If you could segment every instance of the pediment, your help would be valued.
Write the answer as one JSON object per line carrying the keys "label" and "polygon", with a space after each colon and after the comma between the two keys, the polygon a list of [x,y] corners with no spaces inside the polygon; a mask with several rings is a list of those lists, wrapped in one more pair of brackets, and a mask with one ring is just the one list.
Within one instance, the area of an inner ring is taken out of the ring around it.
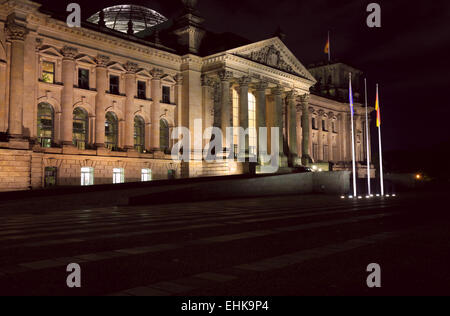
{"label": "pediment", "polygon": [[111,70],[113,70],[121,72],[126,72],[126,70],[120,63],[114,62],[109,65],[108,64],[108,69]]}
{"label": "pediment", "polygon": [[239,57],[247,59],[266,66],[310,80],[314,82],[316,81],[314,78],[295,56],[280,39],[277,37],[270,39],[255,43],[228,51],[229,53]]}
{"label": "pediment", "polygon": [[97,64],[93,58],[87,55],[79,55],[81,56],[77,56],[76,60],[81,63],[83,63],[91,65],[95,65]]}
{"label": "pediment", "polygon": [[40,54],[49,56],[53,57],[57,57],[62,58],[63,56],[56,48],[49,46],[45,46],[41,48],[39,52]]}
{"label": "pediment", "polygon": [[149,79],[153,78],[149,71],[145,69],[141,69],[139,70],[138,70],[136,74],[139,76],[149,78]]}
{"label": "pediment", "polygon": [[162,77],[162,81],[168,83],[172,84],[176,84],[176,83],[175,79],[171,76],[170,75],[166,75]]}

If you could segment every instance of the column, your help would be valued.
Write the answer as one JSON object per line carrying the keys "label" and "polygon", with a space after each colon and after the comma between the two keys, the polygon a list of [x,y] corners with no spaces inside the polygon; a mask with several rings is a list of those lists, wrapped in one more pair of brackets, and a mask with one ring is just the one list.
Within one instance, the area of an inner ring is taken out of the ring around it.
{"label": "column", "polygon": [[328,160],[331,161],[336,161],[336,157],[333,156],[333,146],[334,148],[333,141],[333,126],[332,121],[333,123],[334,114],[330,112],[328,115],[328,119],[327,123],[328,127],[328,140],[327,138],[328,146]]}
{"label": "column", "polygon": [[62,120],[61,124],[62,130],[62,144],[72,146],[73,144],[73,120],[74,88],[75,66],[75,58],[78,52],[76,48],[66,46],[61,50],[64,56],[62,62],[62,81],[64,85],[62,92],[61,104],[62,112]]}
{"label": "column", "polygon": [[9,15],[6,28],[7,38],[11,45],[10,85],[9,123],[9,135],[15,138],[22,138],[23,134],[23,110],[24,88],[24,41],[28,31],[25,27],[18,24],[14,19],[14,15]]}
{"label": "column", "polygon": [[274,127],[278,127],[279,129],[279,141],[280,157],[285,157],[284,148],[283,126],[283,105],[282,94],[284,90],[282,87],[278,86],[272,89],[272,93],[274,97]]}
{"label": "column", "polygon": [[162,95],[161,86],[161,78],[163,75],[163,71],[160,69],[154,69],[152,72],[152,76],[153,76],[151,85],[152,87],[152,96],[153,102],[151,110],[151,119],[152,123],[151,134],[151,150],[155,152],[161,151],[160,146],[160,117],[161,113],[160,108],[160,104]]}
{"label": "column", "polygon": [[128,150],[134,150],[134,122],[135,104],[134,104],[136,93],[136,72],[139,66],[135,63],[128,62],[123,66],[126,70],[125,79],[125,91],[126,95],[125,112],[125,141],[124,148]]}
{"label": "column", "polygon": [[297,96],[295,91],[290,91],[287,96],[288,100],[288,137],[289,159],[289,165],[293,168],[295,165],[298,157],[297,142],[297,106],[296,102]]}
{"label": "column", "polygon": [[[221,81],[221,127],[223,135],[223,145],[224,149],[227,145],[226,138],[226,132],[227,128],[233,126],[232,121],[232,110],[230,92],[230,81],[233,77],[233,73],[229,71],[224,70],[224,71],[219,72],[219,77]],[[231,142],[232,144],[232,139]]]}
{"label": "column", "polygon": [[[268,83],[264,81],[262,81],[256,84],[256,122],[257,134],[258,148],[262,148],[260,147],[259,138],[259,128],[267,128],[266,111],[266,91],[268,87]],[[259,154],[263,155],[267,153],[262,153],[260,149],[258,149]],[[266,143],[268,144],[267,140],[266,138]],[[266,134],[269,135],[269,133]]]}
{"label": "column", "polygon": [[96,85],[97,91],[95,109],[96,120],[95,135],[95,144],[97,148],[101,148],[105,146],[105,119],[106,100],[106,92],[108,88],[107,75],[107,66],[110,61],[110,57],[102,55],[97,56],[96,79]]}
{"label": "column", "polygon": [[310,155],[309,146],[310,148],[310,130],[309,107],[308,103],[309,99],[309,96],[310,95],[306,94],[300,97],[300,102],[302,110],[302,127],[303,125],[302,132],[302,164],[305,166],[309,164],[311,160]]}
{"label": "column", "polygon": [[[248,96],[249,92],[249,85],[251,81],[251,77],[244,77],[239,80],[239,126],[243,128],[245,132],[249,127],[249,108],[248,104],[249,100]],[[241,152],[238,154],[243,155],[244,153],[247,158],[249,152],[249,135],[245,135],[244,140],[244,145],[243,147],[239,138],[239,143]]]}
{"label": "column", "polygon": [[324,159],[324,145],[323,138],[324,134],[323,127],[323,120],[325,119],[325,115],[324,111],[320,110],[319,113],[317,120],[318,128],[318,159],[319,161],[323,161]]}

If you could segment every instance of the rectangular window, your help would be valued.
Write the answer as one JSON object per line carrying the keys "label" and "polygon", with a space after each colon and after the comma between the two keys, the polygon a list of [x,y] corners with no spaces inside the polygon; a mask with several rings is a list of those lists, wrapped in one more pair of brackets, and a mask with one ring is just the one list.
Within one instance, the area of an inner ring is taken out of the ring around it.
{"label": "rectangular window", "polygon": [[119,76],[111,75],[110,78],[110,93],[112,94],[119,95],[119,83],[120,81]]}
{"label": "rectangular window", "polygon": [[124,183],[124,169],[122,168],[114,168],[113,171],[113,184],[117,184]]}
{"label": "rectangular window", "polygon": [[312,129],[316,130],[317,128],[316,123],[316,119],[314,118],[312,118]]}
{"label": "rectangular window", "polygon": [[55,83],[55,64],[51,62],[48,62],[44,61],[42,65],[42,81],[48,83]]}
{"label": "rectangular window", "polygon": [[166,104],[170,104],[170,88],[171,87],[163,86],[162,97],[162,102]]}
{"label": "rectangular window", "polygon": [[137,88],[138,89],[137,94],[138,98],[141,99],[145,100],[146,98],[146,82],[144,81],[138,81]]}
{"label": "rectangular window", "polygon": [[141,181],[144,182],[152,181],[152,173],[151,169],[142,169],[141,177]]}
{"label": "rectangular window", "polygon": [[325,120],[322,120],[322,130],[325,131],[329,131],[327,130],[326,121]]}
{"label": "rectangular window", "polygon": [[85,167],[81,168],[81,185],[83,186],[87,186],[94,185],[94,169],[89,167]]}
{"label": "rectangular window", "polygon": [[89,83],[89,70],[85,69],[79,68],[78,73],[78,87],[82,89],[86,89],[88,90],[90,88]]}
{"label": "rectangular window", "polygon": [[46,167],[45,170],[45,174],[44,185],[46,188],[56,186],[57,182],[57,168],[55,167]]}
{"label": "rectangular window", "polygon": [[316,163],[319,159],[319,148],[318,144],[313,144],[313,158],[315,162],[316,160]]}
{"label": "rectangular window", "polygon": [[330,161],[329,160],[329,147],[328,145],[324,145],[323,150],[323,155],[324,159],[322,159],[326,162]]}
{"label": "rectangular window", "polygon": [[336,127],[336,123],[334,122],[332,122],[332,127],[333,133],[337,133]]}

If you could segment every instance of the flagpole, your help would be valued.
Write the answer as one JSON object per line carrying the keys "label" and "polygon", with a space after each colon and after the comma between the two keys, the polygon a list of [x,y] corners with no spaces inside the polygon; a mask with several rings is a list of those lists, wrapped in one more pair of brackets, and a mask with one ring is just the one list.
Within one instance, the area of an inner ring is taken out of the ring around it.
{"label": "flagpole", "polygon": [[353,187],[354,197],[357,198],[357,189],[356,184],[357,186],[356,173],[356,165],[355,148],[355,144],[354,123],[354,106],[353,101],[352,80],[352,73],[350,73],[350,88],[349,92],[350,96],[351,118],[351,127],[352,145],[352,149],[353,179]]}
{"label": "flagpole", "polygon": [[[378,116],[379,123],[378,123],[379,143],[380,166],[380,180],[381,196],[385,196],[384,185],[384,181],[383,162],[382,141],[381,128],[381,118],[380,109],[378,108],[379,113],[377,114]],[[377,97],[377,101],[379,102],[379,86],[377,83],[376,89]],[[379,108],[379,103],[378,105]]]}
{"label": "flagpole", "polygon": [[370,146],[369,127],[369,123],[368,106],[367,85],[367,79],[365,79],[365,93],[366,113],[366,133],[367,153],[367,168],[368,188],[368,195],[370,198],[371,194],[371,180],[370,155]]}
{"label": "flagpole", "polygon": [[331,62],[331,48],[330,35],[330,31],[328,31],[328,44],[329,42],[328,47],[328,60],[330,64]]}

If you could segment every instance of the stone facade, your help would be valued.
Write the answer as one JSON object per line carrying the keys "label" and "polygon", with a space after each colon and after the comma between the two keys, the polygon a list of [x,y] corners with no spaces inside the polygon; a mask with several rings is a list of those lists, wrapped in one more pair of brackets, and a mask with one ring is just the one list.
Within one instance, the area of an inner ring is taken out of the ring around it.
{"label": "stone facade", "polygon": [[[202,132],[211,127],[280,127],[281,159],[281,167],[307,165],[316,162],[331,162],[343,166],[350,160],[349,111],[348,104],[310,94],[310,88],[316,84],[315,79],[278,37],[203,56],[201,46],[205,33],[201,25],[203,21],[190,4],[176,22],[169,34],[178,38],[178,44],[172,47],[159,38],[159,30],[148,38],[139,38],[87,24],[80,28],[69,28],[65,22],[53,18],[39,11],[39,4],[26,0],[7,0],[0,3],[0,190],[22,190],[50,185],[80,185],[81,168],[91,168],[95,184],[113,183],[113,168],[121,168],[125,182],[141,181],[142,170],[151,170],[152,179],[166,179],[172,177],[193,177],[238,174],[248,172],[248,165],[229,160],[210,165],[201,160],[181,164],[173,161],[168,153],[176,141],[168,138],[175,127],[186,127],[193,131],[196,120],[202,119]],[[356,125],[359,161],[364,161],[363,110],[360,105],[356,105]],[[199,158],[194,149],[197,144],[191,143],[193,156]]]}

